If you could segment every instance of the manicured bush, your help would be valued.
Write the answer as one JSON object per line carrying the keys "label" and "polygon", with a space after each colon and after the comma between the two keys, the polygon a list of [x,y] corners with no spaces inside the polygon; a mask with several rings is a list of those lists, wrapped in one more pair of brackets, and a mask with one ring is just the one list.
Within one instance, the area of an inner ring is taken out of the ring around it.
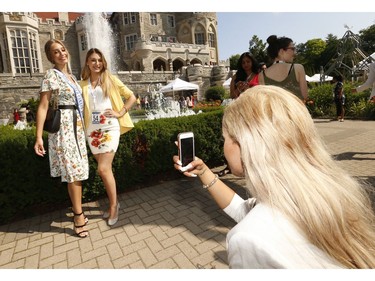
{"label": "manicured bush", "polygon": [[213,101],[220,100],[220,101],[224,100],[225,94],[226,96],[226,91],[224,87],[222,86],[213,86],[209,88],[208,88],[205,93],[205,97],[206,101],[210,101],[211,100]]}
{"label": "manicured bush", "polygon": [[[119,193],[163,181],[183,177],[173,167],[172,156],[178,153],[175,143],[178,133],[185,131],[193,131],[195,135],[196,149],[197,156],[203,159],[210,165],[215,166],[223,163],[223,157],[221,131],[222,107],[215,111],[182,117],[139,121],[131,131],[121,136],[119,147],[114,160],[113,167]],[[44,157],[37,156],[34,151],[35,135],[35,126],[30,130],[14,130],[12,125],[0,126],[0,152],[2,156],[0,160],[1,175],[0,180],[0,225],[13,219],[32,215],[40,209],[53,209],[59,206],[70,206],[70,201],[67,192],[66,184],[60,182],[60,178],[51,178],[49,172],[49,165],[48,154]],[[96,172],[97,164],[91,153],[89,153],[89,179],[83,182],[83,202],[93,201],[106,195],[102,181]],[[46,150],[48,150],[47,133],[43,137]]]}

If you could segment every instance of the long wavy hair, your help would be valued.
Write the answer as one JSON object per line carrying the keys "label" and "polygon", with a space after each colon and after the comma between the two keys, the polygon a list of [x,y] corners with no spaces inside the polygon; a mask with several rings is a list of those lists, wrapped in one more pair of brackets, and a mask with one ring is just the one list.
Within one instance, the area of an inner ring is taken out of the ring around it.
{"label": "long wavy hair", "polygon": [[371,187],[358,181],[341,168],[328,152],[317,131],[313,121],[305,107],[296,96],[281,88],[274,86],[256,86],[246,91],[225,109],[222,128],[241,147],[241,156],[247,187],[252,196],[256,197],[258,201],[280,211],[302,231],[308,240],[347,268],[375,268],[375,218],[369,194]]}
{"label": "long wavy hair", "polygon": [[90,78],[91,72],[87,64],[90,56],[95,53],[99,55],[102,61],[103,67],[100,74],[100,78],[102,90],[106,97],[107,97],[111,94],[111,89],[115,89],[114,84],[112,77],[112,75],[108,69],[108,66],[107,61],[104,55],[99,49],[95,48],[91,48],[86,54],[85,65],[82,70],[81,72],[81,76],[82,80],[86,80]]}

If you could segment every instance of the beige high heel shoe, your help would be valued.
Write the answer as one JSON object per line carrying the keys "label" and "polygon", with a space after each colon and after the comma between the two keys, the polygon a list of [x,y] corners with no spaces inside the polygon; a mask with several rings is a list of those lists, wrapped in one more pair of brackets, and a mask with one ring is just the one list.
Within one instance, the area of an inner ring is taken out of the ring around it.
{"label": "beige high heel shoe", "polygon": [[[112,226],[117,223],[119,215],[120,204],[121,203],[117,202],[116,210],[116,214],[115,218],[111,219],[108,219],[108,222],[107,222],[109,226]],[[103,216],[104,218],[104,215]]]}

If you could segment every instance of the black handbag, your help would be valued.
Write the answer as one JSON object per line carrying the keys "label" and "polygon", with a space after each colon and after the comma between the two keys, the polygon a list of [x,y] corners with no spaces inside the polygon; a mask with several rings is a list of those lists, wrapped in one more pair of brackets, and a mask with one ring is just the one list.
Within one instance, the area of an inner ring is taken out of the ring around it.
{"label": "black handbag", "polygon": [[[59,108],[57,107],[57,103],[56,101],[52,104],[54,105],[49,105],[48,112],[47,110],[46,118],[44,123],[43,130],[50,133],[54,133],[58,132],[60,128],[61,112]],[[58,94],[56,93],[55,93],[56,95]]]}

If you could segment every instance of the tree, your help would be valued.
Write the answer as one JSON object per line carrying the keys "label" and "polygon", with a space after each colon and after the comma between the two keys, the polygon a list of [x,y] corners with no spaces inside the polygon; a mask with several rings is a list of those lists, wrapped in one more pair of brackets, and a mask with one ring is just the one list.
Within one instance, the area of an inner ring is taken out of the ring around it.
{"label": "tree", "polygon": [[240,56],[239,54],[235,54],[237,55],[233,55],[229,58],[230,64],[230,70],[237,70],[238,68],[238,63]]}
{"label": "tree", "polygon": [[312,39],[307,41],[306,43],[298,45],[297,49],[300,54],[299,53],[298,59],[299,63],[303,64],[307,73],[311,75],[320,71],[320,67],[322,64],[321,59],[321,55],[324,51],[326,47],[326,42],[323,40],[319,38],[315,39]]}
{"label": "tree", "polygon": [[340,42],[340,41],[337,37],[332,34],[328,34],[327,38],[326,39],[326,46],[324,50],[321,54],[321,65],[325,68],[323,69],[328,69],[331,64],[335,62],[334,61],[337,57],[338,50]]}
{"label": "tree", "polygon": [[263,42],[258,36],[254,35],[249,42],[249,52],[255,57],[258,62],[262,62],[267,63],[268,59],[267,53],[266,50],[266,43]]}
{"label": "tree", "polygon": [[370,55],[375,52],[375,24],[367,28],[359,31],[359,36],[362,41],[362,47],[366,54]]}

